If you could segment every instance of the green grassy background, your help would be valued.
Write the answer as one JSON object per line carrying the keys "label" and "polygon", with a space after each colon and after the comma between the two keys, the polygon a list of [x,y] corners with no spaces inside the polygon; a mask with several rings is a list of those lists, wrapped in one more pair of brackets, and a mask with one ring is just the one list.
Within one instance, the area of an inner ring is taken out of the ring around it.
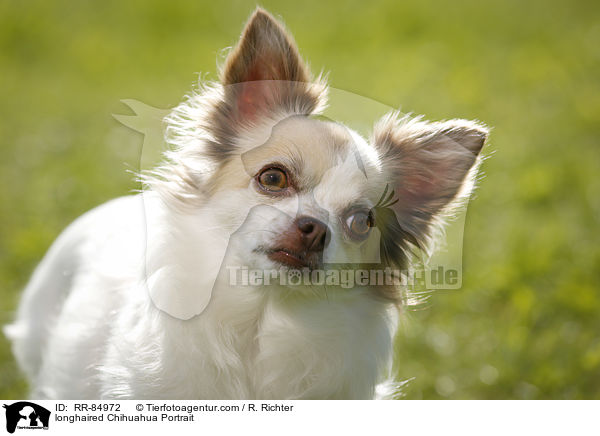
{"label": "green grassy background", "polygon": [[[523,398],[600,398],[600,143],[600,3],[591,1],[470,1],[437,2],[414,0],[381,2],[265,1],[261,5],[284,18],[314,70],[330,70],[331,85],[434,119],[454,117],[478,118],[494,127],[488,150],[494,154],[482,167],[486,175],[468,211],[464,251],[464,285],[461,290],[440,292],[407,316],[411,319],[398,340],[397,376],[414,379],[406,390],[406,398],[518,399]],[[201,71],[214,79],[215,58],[223,47],[233,44],[254,4],[237,1],[131,1],[75,2],[2,0],[0,10],[0,323],[11,320],[21,287],[54,238],[74,218],[95,205],[136,188],[127,169],[137,167],[143,137],[116,122],[110,114],[129,112],[119,101],[129,97],[163,109],[177,104]],[[26,387],[17,370],[5,338],[0,339],[0,398],[24,397]]]}

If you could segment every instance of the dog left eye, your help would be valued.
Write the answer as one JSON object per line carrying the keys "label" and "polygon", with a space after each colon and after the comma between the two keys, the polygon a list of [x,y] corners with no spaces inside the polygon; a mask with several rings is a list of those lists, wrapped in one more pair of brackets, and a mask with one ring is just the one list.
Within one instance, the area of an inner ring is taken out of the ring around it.
{"label": "dog left eye", "polygon": [[282,170],[278,168],[268,168],[260,173],[258,177],[258,181],[262,188],[269,191],[274,192],[278,192],[282,191],[288,187],[288,182],[286,173]]}
{"label": "dog left eye", "polygon": [[372,214],[369,211],[365,210],[363,211],[359,211],[353,212],[347,216],[345,221],[346,225],[351,237],[360,240],[366,238],[370,230],[374,225],[374,222]]}

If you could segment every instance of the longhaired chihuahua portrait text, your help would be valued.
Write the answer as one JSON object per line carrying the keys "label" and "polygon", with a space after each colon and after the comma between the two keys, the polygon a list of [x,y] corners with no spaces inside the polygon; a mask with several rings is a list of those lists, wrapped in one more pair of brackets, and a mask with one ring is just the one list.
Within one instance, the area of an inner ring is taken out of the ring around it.
{"label": "longhaired chihuahua portrait text", "polygon": [[463,120],[432,122],[391,112],[376,123],[368,140],[341,123],[325,118],[328,88],[323,77],[313,77],[284,26],[261,8],[251,15],[239,41],[222,64],[218,82],[202,84],[165,118],[167,150],[162,165],[142,174],[143,192],[113,200],[81,216],[61,234],[38,266],[24,292],[14,323],[5,327],[19,365],[29,379],[32,398],[71,399],[375,399],[390,380],[393,340],[405,295],[401,285],[379,280],[373,283],[355,279],[351,286],[344,286],[335,275],[361,271],[405,271],[414,251],[427,250],[443,217],[470,194],[488,129],[476,122]]}

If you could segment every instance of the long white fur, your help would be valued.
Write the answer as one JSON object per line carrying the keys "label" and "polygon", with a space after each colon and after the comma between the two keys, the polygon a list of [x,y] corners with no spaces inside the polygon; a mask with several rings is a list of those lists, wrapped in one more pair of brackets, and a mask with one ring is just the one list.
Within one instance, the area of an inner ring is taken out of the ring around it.
{"label": "long white fur", "polygon": [[[328,300],[316,298],[283,298],[283,293],[266,293],[261,289],[238,288],[225,285],[218,288],[205,312],[189,321],[176,319],[158,309],[152,302],[145,284],[146,215],[150,212],[158,221],[151,225],[165,225],[164,204],[155,194],[149,193],[114,200],[86,214],[70,226],[56,242],[38,268],[25,291],[16,322],[7,328],[19,363],[30,378],[33,398],[177,398],[226,399],[269,398],[373,398],[376,383],[388,363],[391,343],[392,324],[387,305],[370,297],[363,289],[343,294],[329,294]],[[198,259],[198,267],[202,269],[203,259]]]}

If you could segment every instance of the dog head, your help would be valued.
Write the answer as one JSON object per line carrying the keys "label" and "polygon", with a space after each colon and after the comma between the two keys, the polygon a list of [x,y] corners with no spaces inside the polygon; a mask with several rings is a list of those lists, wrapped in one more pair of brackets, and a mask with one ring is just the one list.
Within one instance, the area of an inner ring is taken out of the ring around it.
{"label": "dog head", "polygon": [[376,263],[404,268],[411,249],[426,247],[436,221],[462,198],[468,196],[487,132],[485,127],[475,122],[459,120],[432,123],[391,112],[377,123],[369,140],[341,124],[319,115],[326,105],[327,87],[322,78],[313,78],[290,36],[279,22],[260,8],[252,15],[238,43],[229,54],[221,70],[220,82],[207,85],[176,108],[168,118],[168,138],[173,148],[168,154],[169,163],[157,171],[149,183],[174,207],[181,209],[202,208],[210,213],[210,231],[222,232],[234,241],[237,261],[254,268],[321,268],[327,264],[355,264]]}

